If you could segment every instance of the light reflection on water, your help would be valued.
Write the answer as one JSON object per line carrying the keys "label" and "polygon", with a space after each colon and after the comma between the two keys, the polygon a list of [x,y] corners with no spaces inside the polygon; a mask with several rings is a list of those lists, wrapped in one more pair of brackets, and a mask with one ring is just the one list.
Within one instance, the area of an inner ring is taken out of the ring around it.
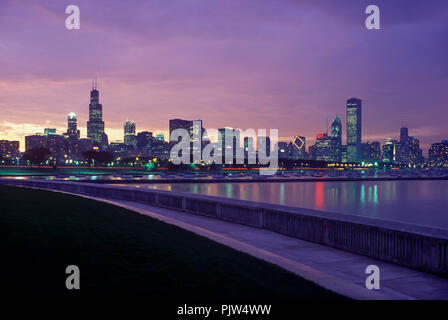
{"label": "light reflection on water", "polygon": [[247,200],[307,208],[370,217],[448,228],[448,181],[423,180],[425,181],[375,181],[325,182],[251,183],[185,183],[149,185],[141,184],[140,187],[210,195]]}

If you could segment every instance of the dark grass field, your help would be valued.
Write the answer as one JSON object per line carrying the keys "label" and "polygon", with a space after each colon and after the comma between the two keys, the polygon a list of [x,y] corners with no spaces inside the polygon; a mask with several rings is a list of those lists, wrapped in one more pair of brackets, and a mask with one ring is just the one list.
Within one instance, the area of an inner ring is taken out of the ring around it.
{"label": "dark grass field", "polygon": [[[181,302],[267,301],[290,301],[304,299],[345,299],[336,294],[321,288],[280,268],[178,228],[118,207],[74,196],[39,190],[0,186],[0,247],[1,289],[10,295],[57,296],[67,296],[78,295],[90,297],[109,296],[137,296],[141,298],[167,300]],[[67,265],[76,265],[80,268],[81,290],[66,290],[65,285]]]}

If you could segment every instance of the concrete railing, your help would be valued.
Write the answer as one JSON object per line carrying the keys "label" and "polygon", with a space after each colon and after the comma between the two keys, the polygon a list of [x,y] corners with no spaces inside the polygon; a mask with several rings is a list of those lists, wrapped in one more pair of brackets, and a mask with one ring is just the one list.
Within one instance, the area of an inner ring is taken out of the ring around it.
{"label": "concrete railing", "polygon": [[265,229],[301,239],[337,248],[447,277],[448,273],[448,230],[348,215],[262,203],[224,198],[166,191],[104,185],[59,181],[0,179],[1,184],[30,187],[62,191],[77,194],[108,199],[132,201],[205,216],[236,223]]}

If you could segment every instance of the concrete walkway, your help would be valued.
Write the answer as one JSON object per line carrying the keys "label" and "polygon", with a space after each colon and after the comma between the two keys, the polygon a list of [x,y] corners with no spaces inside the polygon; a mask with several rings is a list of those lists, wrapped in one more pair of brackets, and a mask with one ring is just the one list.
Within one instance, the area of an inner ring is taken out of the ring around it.
{"label": "concrete walkway", "polygon": [[[93,199],[113,204],[185,229],[248,254],[275,264],[313,282],[328,289],[356,299],[448,299],[448,279],[442,278],[407,268],[325,246],[304,241],[261,229],[241,225],[196,215],[151,206],[139,203],[91,198]],[[377,265],[380,269],[380,290],[369,290],[365,288],[365,281],[367,277],[365,270],[368,265]]]}

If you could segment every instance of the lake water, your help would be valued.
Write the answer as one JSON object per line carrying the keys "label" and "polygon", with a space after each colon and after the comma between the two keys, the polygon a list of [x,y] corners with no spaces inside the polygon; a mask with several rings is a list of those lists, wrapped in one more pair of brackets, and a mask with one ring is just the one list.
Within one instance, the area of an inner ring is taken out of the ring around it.
{"label": "lake water", "polygon": [[149,185],[145,184],[133,184],[127,186],[184,192],[225,197],[246,200],[328,211],[333,212],[390,220],[422,225],[434,226],[448,229],[448,180],[423,180],[421,181],[380,181],[324,182],[251,183],[185,183]]}

